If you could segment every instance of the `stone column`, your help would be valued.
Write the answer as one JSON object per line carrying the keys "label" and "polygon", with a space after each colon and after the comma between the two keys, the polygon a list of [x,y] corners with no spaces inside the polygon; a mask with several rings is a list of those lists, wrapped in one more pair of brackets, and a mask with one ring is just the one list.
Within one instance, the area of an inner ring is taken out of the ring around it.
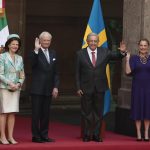
{"label": "stone column", "polygon": [[7,0],[6,3],[6,13],[8,24],[10,34],[15,33],[19,34],[19,37],[20,35],[22,42],[22,46],[21,53],[23,56],[24,50],[24,46],[25,30],[25,5],[26,1],[24,0]]}
{"label": "stone column", "polygon": [[[131,52],[129,53],[134,54],[138,53],[137,44],[141,37],[142,38],[146,38],[150,40],[150,0],[124,0],[123,17],[123,38],[126,44],[127,44],[127,49]],[[118,92],[118,102],[116,112],[116,131],[120,133],[131,135],[135,135],[135,129],[134,122],[129,119],[130,115],[130,111],[131,93],[131,84],[132,78],[126,76],[124,71],[125,67],[125,63],[123,60],[121,86],[121,87]]]}

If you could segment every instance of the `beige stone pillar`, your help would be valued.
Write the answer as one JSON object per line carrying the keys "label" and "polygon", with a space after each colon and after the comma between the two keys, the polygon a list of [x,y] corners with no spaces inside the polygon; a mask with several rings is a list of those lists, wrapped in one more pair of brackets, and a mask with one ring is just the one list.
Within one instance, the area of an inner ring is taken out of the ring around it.
{"label": "beige stone pillar", "polygon": [[[127,49],[131,52],[129,53],[134,54],[138,53],[137,44],[141,37],[142,38],[146,38],[150,40],[150,0],[124,0],[123,15],[123,38],[126,44],[127,44]],[[116,129],[117,131],[119,127],[120,129],[118,130],[126,130],[125,132],[126,134],[131,127],[130,125],[132,124],[129,119],[130,112],[131,92],[131,84],[132,78],[126,76],[124,71],[125,65],[123,60],[121,87],[118,92],[118,101],[116,113]],[[123,128],[120,128],[120,126],[123,126]],[[122,132],[123,133],[122,131],[118,131],[118,132]],[[129,133],[131,131],[130,129]]]}

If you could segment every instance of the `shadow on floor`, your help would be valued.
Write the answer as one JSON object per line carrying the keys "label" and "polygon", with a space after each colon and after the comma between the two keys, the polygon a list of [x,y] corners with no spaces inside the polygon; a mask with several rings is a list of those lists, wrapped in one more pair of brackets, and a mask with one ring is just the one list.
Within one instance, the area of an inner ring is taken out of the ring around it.
{"label": "shadow on floor", "polygon": [[[80,109],[72,109],[74,110],[70,109],[52,109],[50,115],[50,120],[55,121],[59,121],[64,123],[76,125],[80,125]],[[107,130],[112,131],[114,131],[115,125],[115,113],[113,112],[111,112],[107,114],[104,118],[104,119],[106,122],[106,126]]]}

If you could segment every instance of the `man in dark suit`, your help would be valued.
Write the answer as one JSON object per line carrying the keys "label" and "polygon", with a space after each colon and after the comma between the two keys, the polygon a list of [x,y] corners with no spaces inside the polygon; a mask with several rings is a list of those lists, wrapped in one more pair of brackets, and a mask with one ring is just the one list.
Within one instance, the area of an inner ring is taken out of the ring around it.
{"label": "man in dark suit", "polygon": [[105,92],[108,88],[108,83],[106,73],[106,66],[111,59],[119,58],[123,58],[125,55],[125,48],[124,43],[121,43],[120,47],[120,51],[110,51],[109,49],[103,48],[98,47],[99,39],[98,35],[94,33],[90,33],[87,37],[87,41],[88,47],[78,51],[77,56],[76,75],[77,93],[81,98],[81,110],[83,125],[83,141],[86,142],[90,141],[92,135],[92,140],[98,142],[102,142],[102,138],[100,136],[100,132],[101,122],[103,114],[104,96]]}
{"label": "man in dark suit", "polygon": [[52,97],[56,98],[58,95],[58,87],[59,81],[57,69],[57,64],[56,53],[53,49],[49,49],[51,43],[52,37],[51,33],[46,32],[42,32],[39,37],[35,39],[35,48],[31,53],[30,57],[32,68],[32,78],[31,89],[32,109],[32,142],[42,143],[43,142],[54,142],[54,140],[48,137],[49,116],[49,110],[51,102]]}

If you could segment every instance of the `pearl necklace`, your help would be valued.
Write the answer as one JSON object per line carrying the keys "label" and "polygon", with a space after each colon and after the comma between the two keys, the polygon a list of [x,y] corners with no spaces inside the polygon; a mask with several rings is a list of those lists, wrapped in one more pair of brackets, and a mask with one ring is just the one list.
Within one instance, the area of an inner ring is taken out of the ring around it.
{"label": "pearl necklace", "polygon": [[140,56],[139,54],[140,61],[142,64],[146,64],[148,60],[149,55],[148,54],[144,56]]}

